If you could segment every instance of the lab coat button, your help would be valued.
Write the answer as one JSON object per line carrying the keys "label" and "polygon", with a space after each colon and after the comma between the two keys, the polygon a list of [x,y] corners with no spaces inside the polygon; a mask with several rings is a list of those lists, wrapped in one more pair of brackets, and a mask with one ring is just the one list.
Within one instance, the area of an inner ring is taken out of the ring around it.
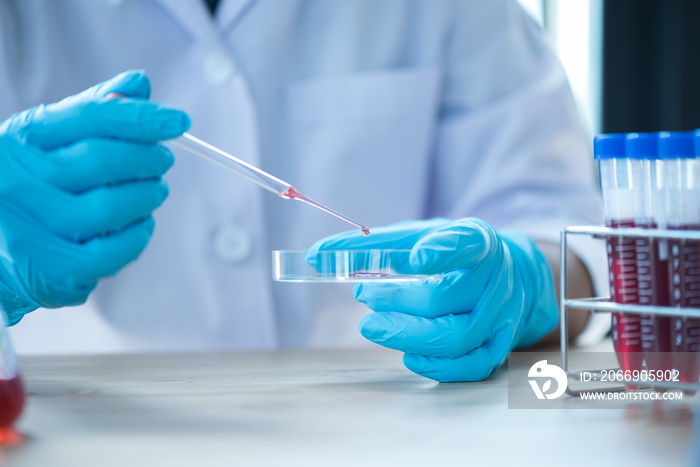
{"label": "lab coat button", "polygon": [[250,235],[241,228],[235,225],[224,225],[215,232],[213,240],[213,246],[215,254],[223,261],[231,263],[237,263],[243,261],[250,253],[252,245],[252,241]]}
{"label": "lab coat button", "polygon": [[205,61],[205,72],[210,82],[215,85],[220,85],[229,80],[234,73],[235,68],[233,62],[225,55],[221,53],[213,53],[207,57]]}

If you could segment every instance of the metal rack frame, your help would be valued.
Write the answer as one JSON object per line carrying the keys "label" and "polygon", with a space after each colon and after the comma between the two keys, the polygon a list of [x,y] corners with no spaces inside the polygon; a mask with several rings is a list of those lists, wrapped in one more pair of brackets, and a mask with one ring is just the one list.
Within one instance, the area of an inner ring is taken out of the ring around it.
{"label": "metal rack frame", "polygon": [[[665,307],[648,305],[618,304],[610,301],[610,297],[595,297],[579,299],[568,299],[567,294],[567,235],[587,235],[598,239],[605,240],[610,237],[649,238],[694,240],[700,241],[700,231],[629,228],[611,228],[599,226],[570,226],[562,229],[560,239],[560,337],[562,366],[569,379],[573,379],[580,382],[580,373],[571,372],[569,366],[568,309],[575,309],[588,310],[595,313],[605,313],[616,312],[694,318],[700,319],[700,308]],[[632,381],[624,384],[632,383],[639,389],[680,389],[688,391],[700,391],[700,383]],[[627,391],[626,385],[597,390],[602,392]],[[610,370],[600,369],[596,370],[584,370],[598,377],[603,376],[601,372]],[[583,391],[578,391],[567,389],[569,394],[577,396]]]}

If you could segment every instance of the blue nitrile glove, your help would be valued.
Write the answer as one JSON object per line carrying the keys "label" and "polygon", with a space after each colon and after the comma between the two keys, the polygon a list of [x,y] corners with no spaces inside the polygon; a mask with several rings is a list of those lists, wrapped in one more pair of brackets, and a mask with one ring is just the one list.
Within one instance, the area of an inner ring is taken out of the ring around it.
{"label": "blue nitrile glove", "polygon": [[[168,195],[167,185],[160,179],[175,160],[169,150],[156,142],[178,136],[189,127],[189,118],[181,111],[148,102],[150,84],[143,72],[128,72],[55,104],[42,105],[17,114],[0,125],[0,306],[8,316],[9,325],[17,323],[24,314],[39,307],[58,307],[83,303],[100,278],[111,275],[137,257],[149,240],[155,224],[150,214]],[[104,97],[111,92],[123,94],[128,98],[114,100]]]}
{"label": "blue nitrile glove", "polygon": [[313,263],[314,252],[321,250],[370,249],[411,249],[409,263],[402,272],[432,275],[442,273],[439,279],[405,283],[365,282],[355,286],[355,298],[375,311],[362,319],[359,330],[367,339],[387,347],[405,352],[403,360],[407,368],[419,374],[441,382],[482,380],[493,374],[505,360],[512,349],[533,344],[553,329],[558,323],[558,312],[551,272],[546,260],[530,238],[515,232],[497,232],[481,219],[467,218],[454,221],[442,219],[404,222],[373,230],[370,236],[365,238],[360,231],[347,232],[321,239],[311,249],[307,258]]}

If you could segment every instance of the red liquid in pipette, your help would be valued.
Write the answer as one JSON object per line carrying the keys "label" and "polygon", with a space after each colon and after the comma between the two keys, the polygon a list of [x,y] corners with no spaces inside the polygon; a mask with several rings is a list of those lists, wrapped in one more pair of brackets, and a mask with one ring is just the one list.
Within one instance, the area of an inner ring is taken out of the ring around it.
{"label": "red liquid in pipette", "polygon": [[[700,308],[700,242],[691,240],[669,239],[670,259],[670,272],[671,306]],[[680,373],[680,380],[685,382],[698,383],[700,376],[700,320],[691,318],[673,317],[672,322],[672,349],[677,352],[674,359],[675,367]],[[677,228],[669,227],[675,230],[700,230],[700,225],[688,225]],[[684,391],[688,394],[694,394],[696,391]]]}
{"label": "red liquid in pipette", "polygon": [[[639,304],[658,306],[670,306],[668,288],[668,268],[667,241],[663,240],[644,238],[637,238],[636,243],[636,250]],[[640,320],[642,349],[648,370],[671,370],[673,366],[673,360],[671,344],[671,318],[662,316],[650,315],[641,315]],[[651,221],[647,223],[637,223],[636,227],[656,229],[657,225]]]}
{"label": "red liquid in pipette", "polygon": [[[639,299],[635,240],[630,238],[610,237],[607,240],[607,246],[610,274],[610,284],[611,300],[616,303],[623,304],[638,304]],[[626,371],[643,370],[643,359],[641,338],[640,315],[634,314],[613,312],[611,317],[612,323],[612,335],[614,347],[621,370]],[[613,228],[635,227],[633,220],[611,220],[607,222],[607,226]]]}

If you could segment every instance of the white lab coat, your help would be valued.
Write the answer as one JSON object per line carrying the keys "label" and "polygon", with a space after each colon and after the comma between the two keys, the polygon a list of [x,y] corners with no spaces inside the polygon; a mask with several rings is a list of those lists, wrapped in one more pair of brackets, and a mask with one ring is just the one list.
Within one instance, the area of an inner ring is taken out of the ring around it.
{"label": "white lab coat", "polygon": [[[152,82],[152,99],[186,110],[192,119],[191,133],[294,184],[300,191],[369,226],[434,216],[483,218],[497,228],[517,228],[539,239],[557,240],[561,225],[599,223],[601,215],[592,162],[563,69],[543,41],[535,25],[513,0],[446,0],[223,0],[213,21],[201,0],[6,0],[0,3],[0,118],[38,103],[55,101],[129,69],[144,68]],[[168,201],[155,213],[156,232],[142,256],[115,276],[102,281],[90,300],[105,328],[120,338],[125,350],[167,350],[345,345],[361,343],[356,321],[367,310],[353,301],[349,287],[330,285],[278,284],[271,281],[271,249],[305,249],[318,238],[349,228],[343,223],[300,203],[279,199],[249,182],[195,157],[175,151],[176,164],[166,177],[171,189]],[[72,340],[94,331],[73,324],[56,340]],[[62,312],[41,310],[25,320],[40,328],[43,315]],[[603,261],[581,251],[590,266]]]}

